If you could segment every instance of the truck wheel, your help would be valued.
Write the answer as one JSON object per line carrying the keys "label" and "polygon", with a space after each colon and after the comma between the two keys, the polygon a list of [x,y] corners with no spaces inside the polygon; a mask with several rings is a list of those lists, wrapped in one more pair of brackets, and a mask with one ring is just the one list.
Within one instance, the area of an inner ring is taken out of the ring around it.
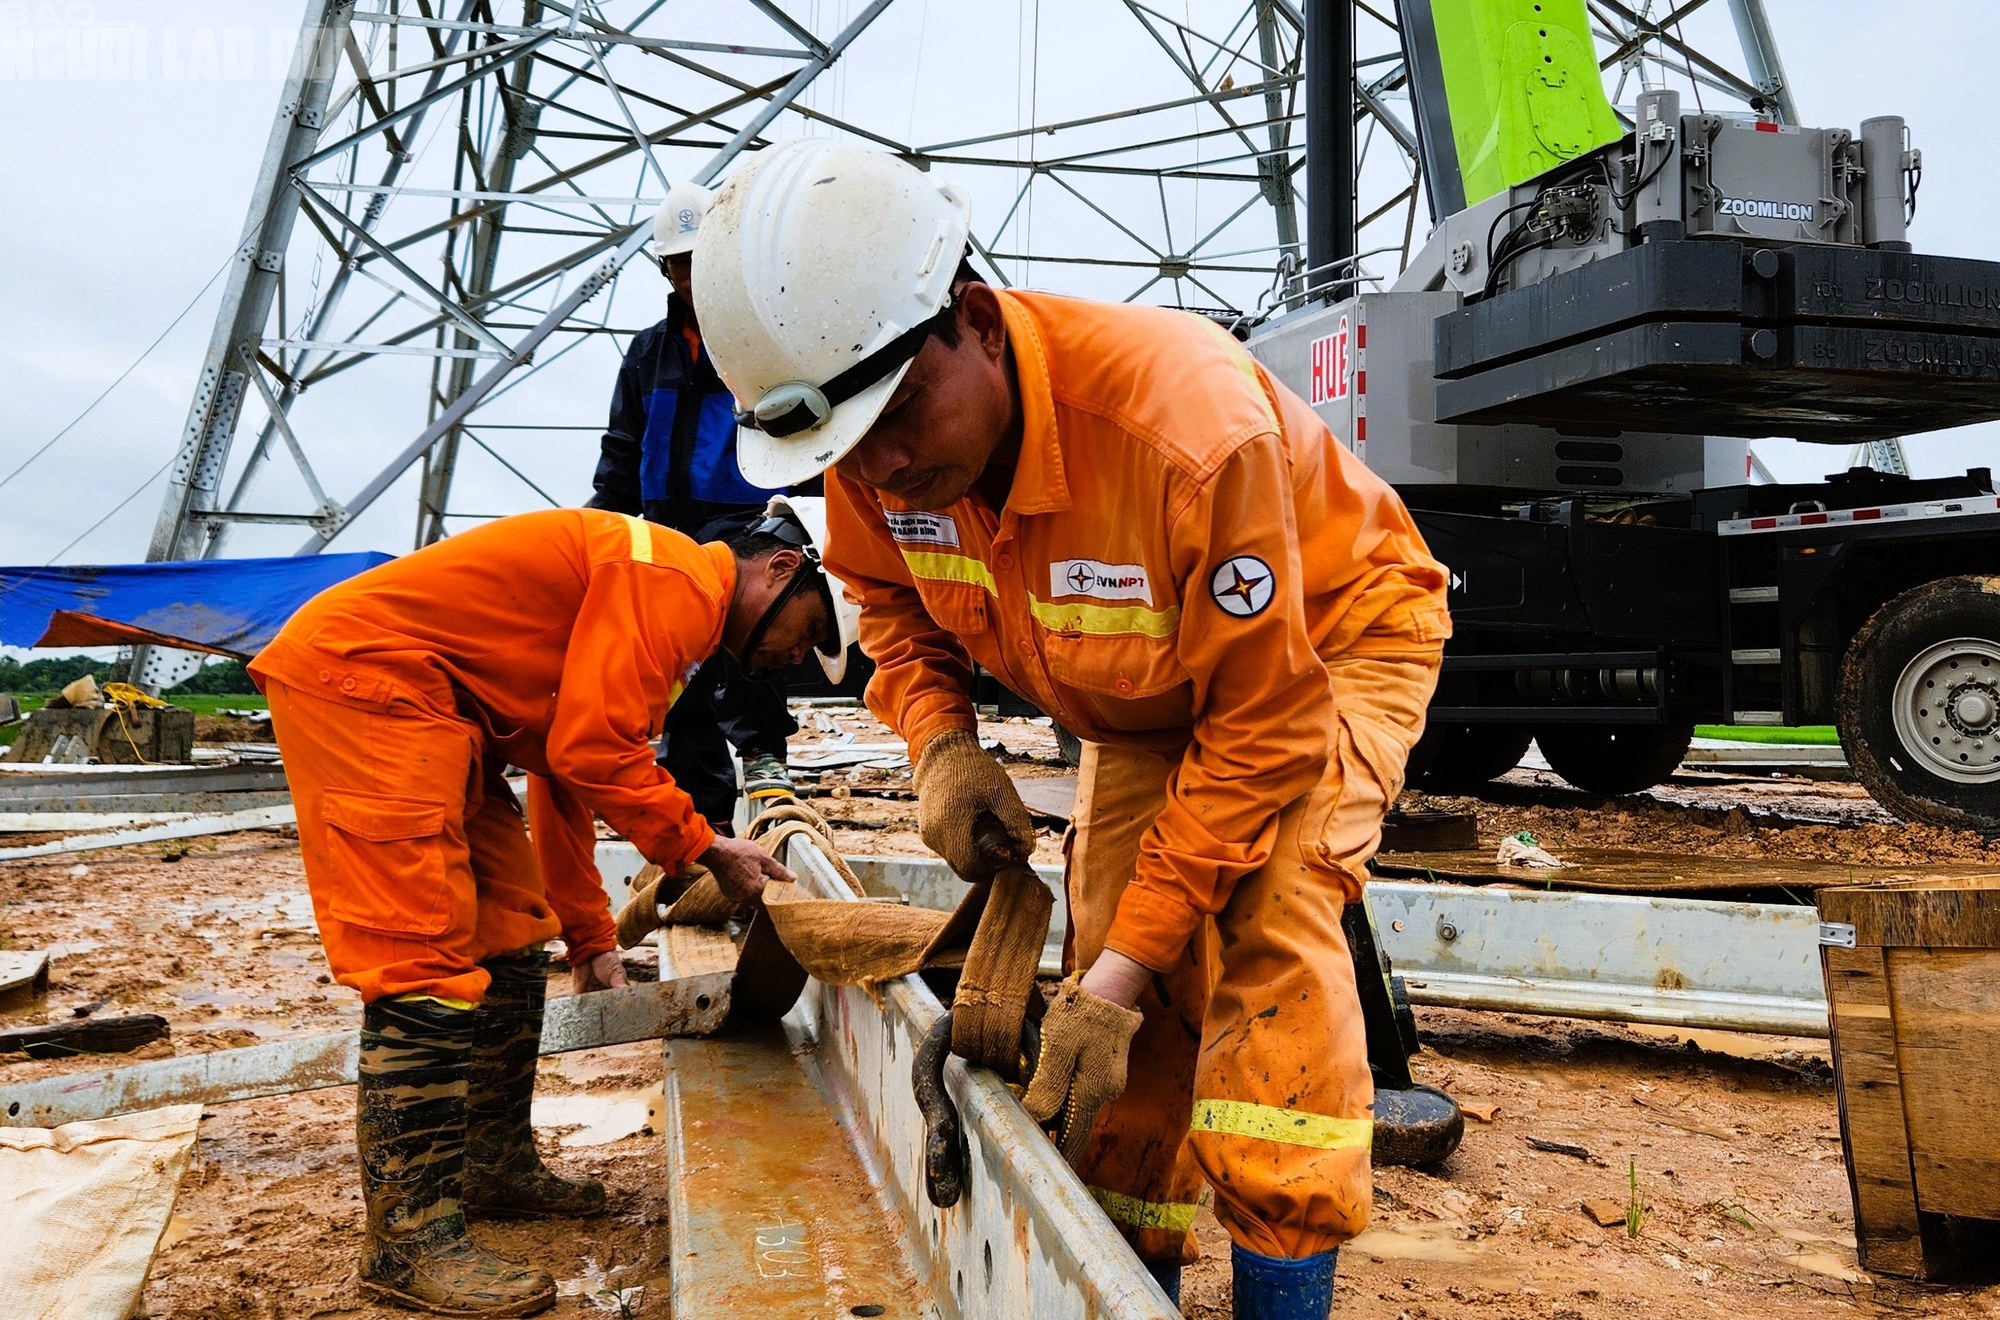
{"label": "truck wheel", "polygon": [[1524,727],[1496,724],[1458,724],[1429,724],[1408,758],[1408,776],[1413,785],[1431,793],[1468,794],[1517,766],[1532,740],[1532,732]]}
{"label": "truck wheel", "polygon": [[1587,724],[1547,726],[1536,730],[1536,740],[1553,770],[1571,785],[1586,792],[1608,796],[1640,792],[1666,780],[1685,758],[1693,736],[1693,722],[1664,725],[1595,725]]}
{"label": "truck wheel", "polygon": [[2000,834],[2000,577],[1964,577],[1940,579],[1906,591],[1878,609],[1850,644],[1844,662],[1836,715],[1841,742],[1857,778],[1880,803],[1899,816],[1942,826]]}

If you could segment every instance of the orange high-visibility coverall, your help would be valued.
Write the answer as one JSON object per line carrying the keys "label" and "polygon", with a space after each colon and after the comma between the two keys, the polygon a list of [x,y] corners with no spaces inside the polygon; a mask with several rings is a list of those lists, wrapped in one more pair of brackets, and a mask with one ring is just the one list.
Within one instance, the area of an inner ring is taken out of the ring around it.
{"label": "orange high-visibility coverall", "polygon": [[862,605],[861,642],[878,667],[867,699],[918,754],[938,732],[976,726],[969,695],[974,659],[1086,741],[1067,875],[1072,965],[1087,966],[1108,946],[1153,968],[1124,1096],[1104,1110],[1078,1172],[1146,1260],[1193,1261],[1192,1222],[1204,1177],[1234,1241],[1266,1255],[1302,1257],[1338,1245],[1366,1226],[1369,1198],[1370,1076],[1341,907],[1360,898],[1364,869],[1420,728],[1448,629],[1443,576],[1398,498],[1220,328],[1182,312],[1001,292],[1024,425],[1016,471],[1002,510],[975,496],[931,514],[829,473],[829,565]]}
{"label": "orange high-visibility coverall", "polygon": [[[573,965],[616,946],[615,927],[594,858],[593,812],[602,815],[649,859],[673,870],[710,847],[715,834],[655,759],[650,743],[690,675],[717,646],[737,573],[730,551],[620,513],[561,509],[500,519],[379,567],[321,593],[300,610],[250,667],[269,699],[295,805],[307,879],[328,961],[338,981],[359,988],[365,1000],[412,993],[477,1003],[491,980],[479,962],[563,935]],[[529,770],[533,844],[501,772],[510,764]]]}

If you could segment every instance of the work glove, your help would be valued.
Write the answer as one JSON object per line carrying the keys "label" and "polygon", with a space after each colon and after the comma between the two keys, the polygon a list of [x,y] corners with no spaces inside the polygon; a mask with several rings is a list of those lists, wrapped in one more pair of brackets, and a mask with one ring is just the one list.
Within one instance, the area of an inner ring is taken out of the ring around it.
{"label": "work glove", "polygon": [[1100,1110],[1126,1089],[1129,1045],[1144,1019],[1140,1011],[1123,1007],[1082,989],[1077,975],[1066,981],[1048,1006],[1041,1024],[1041,1047],[1033,1078],[1022,1102],[1029,1115],[1044,1126],[1056,1121],[1054,1139],[1066,1161],[1074,1165],[1081,1158]]}
{"label": "work glove", "polygon": [[[924,843],[962,877],[972,881],[989,877],[1008,862],[1024,862],[1033,854],[1035,835],[1033,823],[1012,782],[998,763],[979,746],[976,733],[970,730],[950,730],[934,736],[923,748],[913,775],[918,801],[918,828]],[[981,849],[976,841],[978,818],[989,811],[1002,823],[1014,855],[1000,857]]]}

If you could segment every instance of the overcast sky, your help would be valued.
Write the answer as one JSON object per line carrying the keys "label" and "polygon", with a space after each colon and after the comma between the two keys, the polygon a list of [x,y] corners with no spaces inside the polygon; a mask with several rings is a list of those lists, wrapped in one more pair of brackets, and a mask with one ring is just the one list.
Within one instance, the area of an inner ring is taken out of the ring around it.
{"label": "overcast sky", "polygon": [[[71,421],[192,302],[192,310],[138,368],[68,436],[0,491],[0,563],[121,562],[143,558],[158,508],[160,483],[140,486],[174,451],[221,287],[197,296],[235,246],[279,91],[302,0],[120,0],[48,4],[0,3],[0,417],[0,478]],[[2000,46],[2000,4],[1989,0],[1769,0],[1769,10],[1803,122],[1852,128],[1873,113],[1905,114],[1926,164],[1914,239],[1919,249],[2000,260],[2000,182],[1990,133],[2000,102],[1989,53]],[[1011,125],[1024,113],[1020,47],[1025,16],[1034,7],[960,0],[902,0],[853,51],[854,68],[821,94],[875,107],[913,140],[935,140],[974,111]],[[34,27],[142,28],[147,58],[120,77],[23,79],[4,55],[20,31]],[[1077,86],[1125,77],[1159,52],[1118,44],[1142,41],[1111,0],[1073,0],[1059,42],[1044,41],[1044,77]],[[618,346],[608,341],[568,360],[543,392],[539,417],[600,426]],[[586,496],[596,438],[580,433],[511,456],[560,502]],[[2000,463],[2000,438],[1990,427],[1910,440],[1908,454],[1921,475]],[[459,506],[497,514],[540,506],[543,501],[490,461],[462,470]],[[354,472],[364,475],[422,424],[420,401],[379,422],[357,411]],[[337,542],[337,548],[403,550],[410,544],[412,499],[399,492]],[[1782,478],[1808,480],[1839,466],[1845,450],[1760,441],[1759,451]],[[659,279],[636,266],[617,295],[615,325],[639,325],[659,315]],[[790,7],[828,32],[854,2],[801,0]],[[694,23],[714,15],[705,0],[677,0]],[[358,483],[344,468],[327,479],[336,498]],[[70,543],[136,490],[131,503],[78,543]],[[1042,268],[1034,282],[1060,288],[1061,268]],[[1044,118],[1057,88],[1042,88]],[[1701,19],[1721,22],[1721,0]]]}

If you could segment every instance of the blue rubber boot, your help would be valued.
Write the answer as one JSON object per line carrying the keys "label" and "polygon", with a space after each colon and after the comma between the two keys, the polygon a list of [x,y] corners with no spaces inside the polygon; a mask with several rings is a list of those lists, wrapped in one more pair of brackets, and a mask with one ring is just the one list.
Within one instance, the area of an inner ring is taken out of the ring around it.
{"label": "blue rubber boot", "polygon": [[1172,1303],[1178,1310],[1181,1300],[1181,1289],[1182,1267],[1178,1265],[1147,1263],[1145,1267],[1147,1271],[1166,1293]]}
{"label": "blue rubber boot", "polygon": [[1233,1290],[1233,1320],[1327,1320],[1331,1308],[1338,1251],[1334,1250],[1298,1259],[1270,1257],[1232,1244]]}

